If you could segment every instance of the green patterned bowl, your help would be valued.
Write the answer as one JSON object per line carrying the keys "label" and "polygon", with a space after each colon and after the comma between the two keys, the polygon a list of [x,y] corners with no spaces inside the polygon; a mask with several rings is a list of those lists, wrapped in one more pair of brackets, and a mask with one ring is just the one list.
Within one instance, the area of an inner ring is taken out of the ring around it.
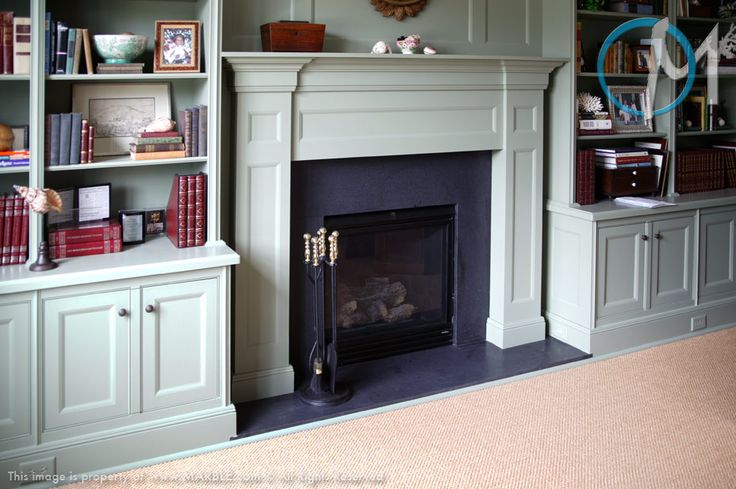
{"label": "green patterned bowl", "polygon": [[94,42],[97,53],[104,59],[105,63],[129,63],[142,54],[146,48],[147,38],[146,36],[130,34],[113,34],[109,35],[94,35]]}

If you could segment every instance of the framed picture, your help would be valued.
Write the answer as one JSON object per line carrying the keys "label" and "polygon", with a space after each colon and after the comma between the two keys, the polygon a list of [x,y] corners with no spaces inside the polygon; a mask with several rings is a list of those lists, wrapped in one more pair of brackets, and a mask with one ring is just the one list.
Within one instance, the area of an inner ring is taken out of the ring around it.
{"label": "framed picture", "polygon": [[73,100],[73,112],[81,112],[83,119],[89,120],[90,126],[95,126],[95,156],[128,154],[129,146],[136,134],[158,117],[171,118],[169,83],[159,83],[157,84],[74,84],[72,92]]}
{"label": "framed picture", "polygon": [[705,129],[706,107],[706,100],[704,96],[688,96],[682,104],[682,113],[684,128],[685,131],[701,131]]}
{"label": "framed picture", "polygon": [[649,132],[653,132],[653,124],[651,116],[648,112],[649,108],[649,94],[646,86],[610,86],[609,89],[612,96],[616,98],[621,105],[628,108],[632,111],[642,112],[639,115],[626,110],[622,110],[619,106],[615,105],[613,100],[609,98],[609,111],[612,116],[613,129],[618,133]]}
{"label": "framed picture", "polygon": [[155,21],[154,72],[200,72],[200,21]]}
{"label": "framed picture", "polygon": [[78,211],[78,222],[84,222],[109,219],[110,215],[111,183],[86,186],[79,186],[76,190],[76,207]]}
{"label": "framed picture", "polygon": [[118,217],[122,230],[122,244],[139,244],[145,242],[145,227],[144,223],[145,219],[145,211],[141,210],[120,210],[118,213]]}
{"label": "framed picture", "polygon": [[636,73],[649,73],[652,65],[652,52],[650,46],[642,45],[632,46],[634,60],[633,67],[633,71]]}

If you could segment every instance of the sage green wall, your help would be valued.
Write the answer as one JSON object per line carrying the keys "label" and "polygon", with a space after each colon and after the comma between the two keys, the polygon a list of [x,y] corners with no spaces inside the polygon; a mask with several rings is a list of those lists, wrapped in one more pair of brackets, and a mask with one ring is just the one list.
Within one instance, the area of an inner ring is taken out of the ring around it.
{"label": "sage green wall", "polygon": [[543,51],[542,32],[543,0],[429,0],[424,11],[414,18],[407,18],[401,22],[381,16],[367,0],[223,0],[223,51],[261,51],[260,25],[279,20],[305,20],[327,24],[324,52],[369,52],[376,41],[383,40],[395,47],[394,39],[403,34],[419,33],[424,43],[434,46],[441,54],[516,55],[541,56]]}

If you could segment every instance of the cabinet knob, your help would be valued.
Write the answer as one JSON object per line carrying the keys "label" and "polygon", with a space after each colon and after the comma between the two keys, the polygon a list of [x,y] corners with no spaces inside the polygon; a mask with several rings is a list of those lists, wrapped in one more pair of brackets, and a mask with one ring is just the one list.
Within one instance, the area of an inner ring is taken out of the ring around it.
{"label": "cabinet knob", "polygon": [[637,187],[637,183],[636,182],[632,182],[631,186],[633,187]]}
{"label": "cabinet knob", "polygon": [[642,241],[648,241],[649,239],[650,238],[646,235],[642,235],[641,238]]}
{"label": "cabinet knob", "polygon": [[153,313],[155,309],[154,306],[149,304],[145,308],[145,312],[151,314],[149,313]]}
{"label": "cabinet knob", "polygon": [[128,313],[127,309],[123,308],[122,308],[118,311],[118,315],[121,317],[125,317],[129,314]]}
{"label": "cabinet knob", "polygon": [[655,234],[655,239],[659,240],[663,239],[663,236],[659,233]]}
{"label": "cabinet knob", "polygon": [[638,175],[638,172],[636,171],[632,171],[632,175],[634,176]]}

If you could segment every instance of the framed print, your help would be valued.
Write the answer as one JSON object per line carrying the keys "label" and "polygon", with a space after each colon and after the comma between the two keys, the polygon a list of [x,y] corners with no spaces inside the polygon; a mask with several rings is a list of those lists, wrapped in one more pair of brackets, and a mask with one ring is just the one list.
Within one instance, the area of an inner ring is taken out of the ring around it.
{"label": "framed print", "polygon": [[704,96],[693,96],[691,95],[686,98],[682,105],[683,122],[685,131],[701,131],[705,129],[706,111],[706,100]]}
{"label": "framed print", "polygon": [[78,210],[78,223],[107,219],[110,219],[110,209],[111,187],[110,183],[77,187],[76,197],[77,203],[76,207]]}
{"label": "framed print", "polygon": [[636,73],[649,73],[652,65],[652,54],[650,46],[642,45],[632,46],[634,60],[633,67],[633,71]]}
{"label": "framed print", "polygon": [[653,132],[653,125],[651,115],[648,114],[649,106],[649,94],[646,86],[609,86],[610,94],[617,99],[623,106],[635,111],[643,112],[643,114],[636,115],[620,108],[614,104],[613,100],[609,99],[609,111],[612,116],[613,127],[616,133]]}
{"label": "framed print", "polygon": [[171,118],[169,83],[159,83],[157,84],[74,84],[72,90],[73,104],[73,112],[82,112],[82,118],[89,120],[89,125],[95,127],[95,156],[128,154],[130,144],[135,136],[152,121],[158,118]]}
{"label": "framed print", "polygon": [[154,72],[200,72],[200,21],[155,21]]}
{"label": "framed print", "polygon": [[145,211],[141,210],[122,210],[117,213],[122,230],[122,244],[139,244],[145,241],[145,229],[144,225],[145,217]]}

